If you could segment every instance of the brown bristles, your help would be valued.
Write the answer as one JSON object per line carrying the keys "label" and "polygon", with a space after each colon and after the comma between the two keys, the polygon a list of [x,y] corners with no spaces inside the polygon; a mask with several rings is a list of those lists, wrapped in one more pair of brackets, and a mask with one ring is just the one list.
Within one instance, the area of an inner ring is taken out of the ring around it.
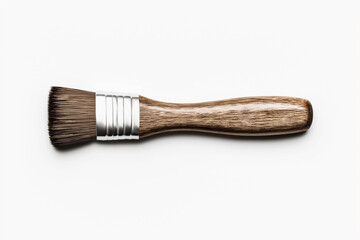
{"label": "brown bristles", "polygon": [[93,92],[61,87],[52,87],[49,94],[48,113],[48,123],[50,139],[52,143],[55,147],[63,147],[76,144],[94,140],[96,139],[96,121],[95,98],[95,93]]}

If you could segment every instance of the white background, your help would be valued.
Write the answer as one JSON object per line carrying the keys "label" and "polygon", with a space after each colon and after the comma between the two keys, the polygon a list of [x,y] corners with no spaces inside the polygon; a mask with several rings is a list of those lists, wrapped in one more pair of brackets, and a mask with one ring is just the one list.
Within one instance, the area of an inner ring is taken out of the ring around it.
{"label": "white background", "polygon": [[[359,119],[360,2],[356,0],[254,1],[87,1],[83,0],[43,1],[7,0],[0,3],[1,24],[0,53],[1,68],[0,95],[1,239],[70,239],[277,239],[327,239],[358,240],[360,236],[360,184]],[[143,142],[108,144],[95,143],[65,151],[58,151],[50,145],[47,130],[47,98],[52,85],[92,90],[135,92],[154,99],[172,102],[195,102],[245,96],[268,95],[282,95],[308,98],[314,106],[313,126],[308,133],[292,137],[263,139],[219,137],[199,134],[175,134],[152,138]]]}

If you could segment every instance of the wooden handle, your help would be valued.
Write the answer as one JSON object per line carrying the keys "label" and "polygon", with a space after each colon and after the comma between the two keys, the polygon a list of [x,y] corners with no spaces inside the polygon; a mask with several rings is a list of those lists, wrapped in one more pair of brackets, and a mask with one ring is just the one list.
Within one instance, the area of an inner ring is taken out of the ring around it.
{"label": "wooden handle", "polygon": [[277,135],[295,133],[305,131],[310,128],[313,116],[311,103],[307,100],[299,98],[285,97],[249,97],[199,103],[185,104],[168,103],[152,100],[140,95],[140,138],[164,132],[175,131],[194,131],[209,132],[221,134],[245,136],[260,136]]}

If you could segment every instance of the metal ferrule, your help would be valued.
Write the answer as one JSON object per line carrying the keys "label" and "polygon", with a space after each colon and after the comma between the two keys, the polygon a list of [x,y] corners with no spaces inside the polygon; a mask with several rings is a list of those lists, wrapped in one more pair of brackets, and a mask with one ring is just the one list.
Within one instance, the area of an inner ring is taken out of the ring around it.
{"label": "metal ferrule", "polygon": [[116,93],[106,92],[96,92],[96,118],[97,140],[101,141],[118,140],[126,140],[139,139],[139,129],[140,119],[139,102],[139,96],[135,94]]}

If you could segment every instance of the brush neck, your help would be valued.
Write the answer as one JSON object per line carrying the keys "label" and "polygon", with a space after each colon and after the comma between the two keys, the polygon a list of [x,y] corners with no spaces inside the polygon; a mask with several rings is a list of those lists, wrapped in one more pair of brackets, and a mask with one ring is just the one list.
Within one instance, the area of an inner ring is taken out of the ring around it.
{"label": "brush neck", "polygon": [[135,94],[122,93],[100,92],[96,92],[96,120],[97,140],[101,141],[118,140],[134,140],[139,139],[139,126],[140,122],[139,103],[139,96]]}

